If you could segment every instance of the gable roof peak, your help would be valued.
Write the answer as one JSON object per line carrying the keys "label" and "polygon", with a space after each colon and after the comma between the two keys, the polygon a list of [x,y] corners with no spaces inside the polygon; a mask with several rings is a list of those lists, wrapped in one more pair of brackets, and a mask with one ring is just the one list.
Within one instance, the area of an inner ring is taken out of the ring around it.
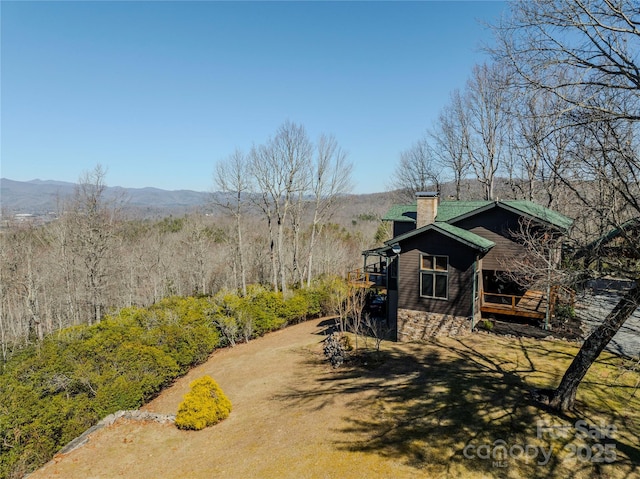
{"label": "gable roof peak", "polygon": [[413,230],[393,238],[385,242],[386,247],[390,247],[394,244],[424,233],[430,231],[434,231],[451,238],[467,246],[485,253],[496,244],[492,241],[487,239],[472,232],[455,226],[445,222],[435,222]]}
{"label": "gable roof peak", "polygon": [[[573,220],[556,211],[550,209],[528,200],[501,200],[497,198],[493,200],[444,200],[440,202],[435,221],[452,223],[488,210],[495,207],[499,207],[517,214],[527,216],[565,232],[572,226]],[[416,223],[417,203],[392,206],[382,219],[388,221]]]}

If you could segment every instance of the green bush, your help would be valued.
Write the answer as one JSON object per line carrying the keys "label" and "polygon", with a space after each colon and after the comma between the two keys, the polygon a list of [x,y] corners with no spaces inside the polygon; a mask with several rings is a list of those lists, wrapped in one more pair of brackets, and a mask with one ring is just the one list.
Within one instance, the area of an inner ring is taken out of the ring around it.
{"label": "green bush", "polygon": [[289,298],[285,300],[282,306],[281,313],[287,324],[295,324],[305,320],[309,315],[309,302],[306,294],[299,290],[293,293]]}
{"label": "green bush", "polygon": [[555,316],[558,321],[562,322],[566,322],[575,318],[576,314],[573,305],[569,304],[561,303],[555,304]]}
{"label": "green bush", "polygon": [[105,416],[118,410],[138,408],[193,365],[205,360],[219,343],[219,332],[211,322],[211,304],[207,298],[173,298],[161,301],[150,308],[125,308],[95,325],[68,328],[46,338],[41,343],[25,348],[6,363],[0,378],[0,477],[21,477],[49,460],[56,451]]}
{"label": "green bush", "polygon": [[254,327],[256,336],[261,336],[269,332],[282,328],[287,324],[287,320],[283,317],[284,301],[281,293],[268,290],[261,286],[257,285],[252,285],[247,288],[246,305],[246,313],[250,315],[254,320]]}
{"label": "green bush", "polygon": [[321,307],[322,314],[335,314],[339,311],[349,295],[349,287],[346,281],[342,278],[335,276],[328,276],[317,280],[314,284],[314,288],[317,292]]}
{"label": "green bush", "polygon": [[303,296],[306,302],[307,308],[306,315],[306,319],[316,317],[318,317],[323,314],[323,310],[322,306],[323,302],[323,292],[314,284],[311,288],[307,288],[297,291],[297,294]]}
{"label": "green bush", "polygon": [[246,299],[239,296],[235,293],[225,289],[220,291],[211,299],[212,313],[212,319],[213,323],[219,331],[222,339],[222,344],[226,346],[235,346],[236,342],[243,338],[246,342],[254,336],[254,321],[252,316],[247,313],[247,304]]}
{"label": "green bush", "polygon": [[185,395],[184,399],[180,405],[178,411],[175,421],[176,426],[181,429],[200,430],[212,425],[214,425],[228,417],[231,411],[231,403],[216,382],[210,376],[205,376],[190,383],[190,392]]}
{"label": "green bush", "polygon": [[[18,352],[5,364],[0,377],[0,477],[21,477],[48,461],[56,451],[105,416],[121,409],[135,409],[153,397],[164,387],[194,365],[204,361],[215,348],[229,342],[226,333],[235,334],[234,338],[246,340],[320,314],[332,312],[335,307],[335,298],[345,285],[344,281],[334,278],[325,278],[314,282],[310,288],[291,292],[287,297],[261,286],[249,286],[245,298],[226,290],[213,298],[169,297],[148,308],[134,307],[124,308],[92,326],[83,325],[64,329]],[[231,329],[225,333],[220,328],[226,324]]]}

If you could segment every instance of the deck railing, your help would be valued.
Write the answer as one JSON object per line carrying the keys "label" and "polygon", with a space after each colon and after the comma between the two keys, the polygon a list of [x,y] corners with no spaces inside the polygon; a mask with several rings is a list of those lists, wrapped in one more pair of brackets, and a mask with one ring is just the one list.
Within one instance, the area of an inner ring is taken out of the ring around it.
{"label": "deck railing", "polygon": [[373,286],[385,286],[386,280],[386,273],[382,272],[369,271],[369,270],[360,268],[352,271],[348,271],[347,279],[349,283],[367,284]]}
{"label": "deck railing", "polygon": [[482,291],[481,294],[481,304],[483,305],[487,304],[498,305],[502,307],[510,309],[514,312],[516,309],[516,305],[524,296],[511,295],[495,293],[490,293]]}
{"label": "deck railing", "polygon": [[541,319],[547,316],[547,307],[553,316],[556,303],[560,302],[573,305],[575,302],[575,293],[572,289],[560,286],[553,286],[550,290],[549,298],[545,292],[531,289],[525,292],[524,295],[511,295],[481,291],[480,295],[481,303],[481,310],[484,312],[528,317]]}

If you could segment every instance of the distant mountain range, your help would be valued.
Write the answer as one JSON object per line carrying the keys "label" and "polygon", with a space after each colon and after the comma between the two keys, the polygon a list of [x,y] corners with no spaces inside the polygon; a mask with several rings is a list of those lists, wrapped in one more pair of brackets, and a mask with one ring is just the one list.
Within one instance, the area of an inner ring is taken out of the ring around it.
{"label": "distant mountain range", "polygon": [[[24,214],[42,215],[61,210],[63,201],[73,195],[76,184],[72,183],[48,180],[44,181],[39,179],[23,182],[0,178],[0,207],[3,215]],[[142,216],[152,216],[183,213],[205,206],[211,201],[211,193],[186,190],[178,190],[172,191],[149,187],[142,188],[107,187],[105,198],[125,197],[128,209]]]}

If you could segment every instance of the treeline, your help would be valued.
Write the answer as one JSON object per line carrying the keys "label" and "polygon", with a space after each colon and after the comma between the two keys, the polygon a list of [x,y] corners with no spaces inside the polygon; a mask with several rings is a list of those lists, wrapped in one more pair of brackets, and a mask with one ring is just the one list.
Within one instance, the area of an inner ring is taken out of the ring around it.
{"label": "treeline", "polygon": [[94,325],[84,324],[63,329],[39,342],[24,348],[5,363],[0,379],[0,478],[19,478],[48,461],[56,451],[107,415],[117,411],[138,408],[194,365],[203,362],[214,349],[250,339],[299,321],[333,311],[335,299],[344,288],[344,283],[338,279],[312,283],[311,287],[284,295],[258,286],[250,286],[244,298],[224,290],[211,297],[166,298],[147,308],[135,307],[124,308]]}
{"label": "treeline", "polygon": [[[229,211],[226,204],[209,205],[208,212],[154,220],[128,220],[126,213],[126,199],[108,199],[105,195],[105,171],[99,166],[81,178],[74,196],[61,202],[59,218],[41,227],[16,223],[0,232],[0,359],[7,360],[15,350],[33,341],[40,341],[53,332],[66,327],[99,322],[108,312],[124,307],[151,305],[168,296],[211,295],[225,288],[247,293],[247,284],[263,284],[278,292],[290,287],[308,286],[315,278],[325,275],[343,275],[360,263],[360,252],[371,245],[377,223],[374,214],[369,222],[339,218],[334,222],[334,215],[343,203],[340,197],[322,194],[321,200],[296,196],[295,213],[282,211],[278,248],[269,232],[270,221],[256,203],[262,196],[256,193],[241,198],[240,213]],[[226,196],[237,201],[236,195]]]}

